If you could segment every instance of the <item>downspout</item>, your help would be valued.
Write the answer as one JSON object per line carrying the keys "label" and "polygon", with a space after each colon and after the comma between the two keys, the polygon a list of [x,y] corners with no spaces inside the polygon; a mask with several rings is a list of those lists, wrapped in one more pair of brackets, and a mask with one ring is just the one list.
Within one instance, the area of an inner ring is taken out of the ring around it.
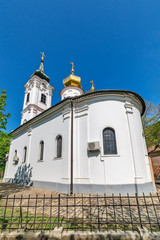
{"label": "downspout", "polygon": [[135,178],[134,183],[135,181],[135,191],[137,195],[138,193],[138,189],[136,176],[137,176],[136,168],[135,159],[134,155],[133,144],[131,136],[131,132],[129,120],[128,113],[127,116],[127,120],[129,132],[130,141],[131,145],[131,149],[133,162],[134,172]]}
{"label": "downspout", "polygon": [[[132,156],[133,166],[135,178],[134,181],[135,187],[135,191],[138,196],[138,189],[136,176],[137,176],[136,166],[135,159],[134,150],[133,143],[131,135],[131,130],[129,118],[128,113],[126,108],[127,121],[129,133],[130,142],[131,146],[131,150]],[[124,101],[126,105],[126,99],[124,94]]]}
{"label": "downspout", "polygon": [[70,185],[70,194],[73,194],[73,102],[71,99],[71,170]]}

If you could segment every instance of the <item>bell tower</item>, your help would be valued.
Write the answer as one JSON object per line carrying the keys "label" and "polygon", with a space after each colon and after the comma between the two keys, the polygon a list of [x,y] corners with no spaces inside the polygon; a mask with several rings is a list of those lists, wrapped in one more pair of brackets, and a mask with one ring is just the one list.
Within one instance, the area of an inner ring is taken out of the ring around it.
{"label": "bell tower", "polygon": [[21,113],[22,114],[21,121],[21,125],[28,121],[32,118],[36,116],[41,113],[47,109],[51,107],[52,94],[54,90],[54,86],[53,88],[49,83],[50,80],[48,76],[45,74],[44,69],[44,57],[45,57],[44,53],[40,53],[42,54],[41,61],[39,69],[34,72],[24,86],[25,88],[25,93],[24,100],[23,109]]}
{"label": "bell tower", "polygon": [[79,76],[75,76],[74,74],[75,70],[74,71],[75,66],[74,66],[73,62],[69,63],[72,65],[71,73],[68,77],[63,80],[63,85],[64,83],[65,88],[62,89],[60,93],[60,94],[62,100],[69,97],[73,97],[78,96],[84,94],[84,91],[82,89],[81,82],[81,78]]}

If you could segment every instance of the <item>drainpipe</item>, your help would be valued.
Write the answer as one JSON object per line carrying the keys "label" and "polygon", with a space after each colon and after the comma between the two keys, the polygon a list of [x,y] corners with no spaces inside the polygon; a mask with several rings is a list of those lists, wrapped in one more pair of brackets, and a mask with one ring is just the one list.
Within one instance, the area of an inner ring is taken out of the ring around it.
{"label": "drainpipe", "polygon": [[[125,107],[126,109],[127,121],[128,125],[129,135],[131,147],[132,158],[134,171],[135,179],[134,178],[135,190],[135,191],[138,196],[138,191],[137,178],[136,180],[137,174],[136,168],[135,157],[134,150],[133,141],[131,135],[132,135],[130,123],[129,116],[128,114],[129,114],[133,113],[129,111],[129,112],[127,111],[127,107]],[[125,95],[124,93],[124,101],[126,105],[126,100]]]}
{"label": "drainpipe", "polygon": [[134,153],[133,142],[131,136],[131,131],[129,119],[128,114],[127,112],[127,118],[129,133],[130,141],[131,145],[131,149],[133,162],[134,172],[135,178],[134,183],[135,181],[135,191],[138,196],[138,189],[136,175],[137,177],[136,166]]}
{"label": "drainpipe", "polygon": [[73,102],[71,99],[71,176],[70,180],[71,178],[70,187],[70,194],[73,194]]}

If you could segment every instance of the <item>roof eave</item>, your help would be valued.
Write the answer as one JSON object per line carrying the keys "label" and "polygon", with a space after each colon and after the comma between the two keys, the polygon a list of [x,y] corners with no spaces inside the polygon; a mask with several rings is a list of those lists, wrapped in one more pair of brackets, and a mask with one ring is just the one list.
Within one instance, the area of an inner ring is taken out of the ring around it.
{"label": "roof eave", "polygon": [[54,105],[41,113],[28,121],[25,123],[21,125],[13,131],[12,130],[12,134],[13,134],[18,130],[23,127],[23,128],[28,125],[29,128],[30,123],[31,123],[35,120],[39,118],[44,114],[45,114],[53,109],[57,106],[62,104],[66,102],[66,103],[72,101],[82,98],[86,98],[84,97],[93,95],[97,94],[110,93],[119,93],[130,94],[134,95],[134,97],[138,98],[142,105],[142,109],[141,116],[144,114],[146,106],[145,107],[145,103],[142,97],[138,94],[134,92],[126,90],[97,90],[99,91],[89,92],[87,93],[82,95],[71,98],[72,97],[66,98],[63,100]]}

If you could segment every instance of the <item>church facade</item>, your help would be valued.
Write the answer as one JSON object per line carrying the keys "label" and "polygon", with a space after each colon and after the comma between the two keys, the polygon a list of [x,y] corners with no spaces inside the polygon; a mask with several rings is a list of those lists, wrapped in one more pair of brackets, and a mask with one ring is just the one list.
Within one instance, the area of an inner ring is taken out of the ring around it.
{"label": "church facade", "polygon": [[151,174],[151,170],[149,162],[143,130],[141,118],[145,110],[145,104],[143,99],[135,92],[123,90],[103,90],[95,91],[93,86],[90,92],[84,93],[81,86],[81,78],[74,75],[74,68],[73,63],[71,74],[63,80],[64,86],[61,92],[61,101],[51,107],[51,99],[54,88],[49,83],[49,77],[44,73],[43,60],[42,56],[40,68],[31,77],[25,85],[25,95],[22,116],[21,125],[13,131],[14,138],[11,142],[9,156],[5,170],[4,181],[12,181],[21,175],[16,172],[24,170],[23,178],[27,175],[27,171],[30,173],[25,183],[30,184],[31,181],[34,186],[55,190],[61,193],[70,193],[119,194],[152,193],[156,191]]}

